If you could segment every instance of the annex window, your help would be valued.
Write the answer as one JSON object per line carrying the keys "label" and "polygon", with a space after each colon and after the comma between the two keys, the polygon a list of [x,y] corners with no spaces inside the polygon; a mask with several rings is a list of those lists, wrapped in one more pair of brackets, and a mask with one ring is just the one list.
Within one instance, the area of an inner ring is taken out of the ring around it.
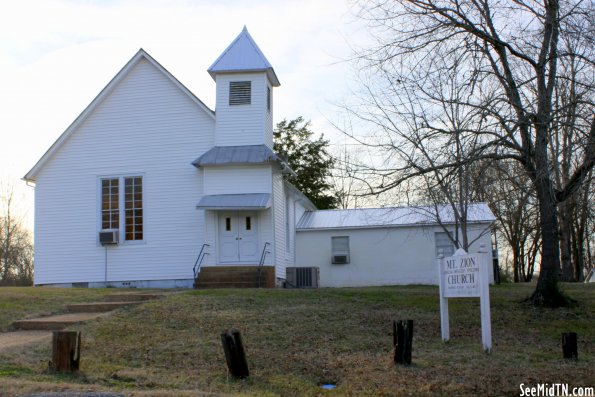
{"label": "annex window", "polygon": [[226,217],[225,222],[225,230],[227,231],[231,231],[231,219],[230,217]]}
{"label": "annex window", "polygon": [[249,216],[247,217],[246,217],[245,221],[246,221],[245,225],[245,229],[248,231],[252,230],[251,225],[252,221],[251,223],[251,217]]}
{"label": "annex window", "polygon": [[242,105],[251,105],[251,81],[236,81],[234,82],[230,82],[229,89],[229,106]]}
{"label": "annex window", "polygon": [[271,110],[271,88],[267,86],[267,111],[270,112]]}
{"label": "annex window", "polygon": [[455,248],[451,238],[452,238],[452,233],[440,232],[435,232],[435,241],[436,257],[440,256],[445,257],[451,256],[454,254]]}
{"label": "annex window", "polygon": [[349,236],[338,236],[331,238],[332,254],[332,264],[347,264],[350,262],[349,247]]}
{"label": "annex window", "polygon": [[136,240],[143,240],[143,204],[142,181],[142,177],[124,177],[125,195],[124,199],[125,209],[125,240],[131,241]]}
{"label": "annex window", "polygon": [[101,230],[119,229],[119,178],[113,178],[111,179],[103,179],[101,182]]}

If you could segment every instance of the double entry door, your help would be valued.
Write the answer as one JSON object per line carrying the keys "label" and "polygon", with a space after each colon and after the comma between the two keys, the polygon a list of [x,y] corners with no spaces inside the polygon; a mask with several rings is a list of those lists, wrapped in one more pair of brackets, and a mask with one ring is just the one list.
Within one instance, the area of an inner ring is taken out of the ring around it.
{"label": "double entry door", "polygon": [[258,244],[257,213],[253,211],[241,211],[223,211],[219,213],[218,227],[219,231],[219,261],[222,263],[233,263],[242,262],[257,263],[259,259]]}

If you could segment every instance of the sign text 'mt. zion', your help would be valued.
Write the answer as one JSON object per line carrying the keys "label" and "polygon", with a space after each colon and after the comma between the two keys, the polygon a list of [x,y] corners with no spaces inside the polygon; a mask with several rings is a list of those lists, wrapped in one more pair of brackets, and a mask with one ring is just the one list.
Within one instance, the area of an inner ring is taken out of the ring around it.
{"label": "sign text 'mt. zion'", "polygon": [[477,255],[465,255],[463,256],[455,256],[444,259],[444,266],[442,276],[444,279],[444,297],[476,297],[480,295],[479,285],[480,259]]}

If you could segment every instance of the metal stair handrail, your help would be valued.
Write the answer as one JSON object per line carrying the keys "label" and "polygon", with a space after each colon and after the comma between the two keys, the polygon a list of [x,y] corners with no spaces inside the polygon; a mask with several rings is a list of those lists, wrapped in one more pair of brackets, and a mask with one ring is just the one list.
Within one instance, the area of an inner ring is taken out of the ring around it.
{"label": "metal stair handrail", "polygon": [[206,255],[210,255],[205,251],[205,248],[210,247],[210,245],[205,243],[206,244],[203,244],[199,253],[196,260],[193,268],[194,280],[196,280],[198,275],[199,274],[202,263],[203,260]]}
{"label": "metal stair handrail", "polygon": [[261,278],[262,268],[264,264],[266,256],[267,253],[271,252],[267,250],[267,246],[268,246],[272,245],[268,242],[265,242],[261,256],[258,269],[258,288],[261,288]]}

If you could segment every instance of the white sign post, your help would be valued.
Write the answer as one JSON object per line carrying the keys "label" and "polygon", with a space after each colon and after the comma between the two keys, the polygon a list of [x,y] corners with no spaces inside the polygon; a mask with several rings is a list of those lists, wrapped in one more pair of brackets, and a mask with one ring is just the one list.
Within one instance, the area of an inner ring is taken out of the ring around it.
{"label": "white sign post", "polygon": [[469,297],[479,297],[481,310],[482,343],[484,352],[490,353],[492,345],[489,293],[489,261],[490,257],[482,244],[478,254],[468,254],[462,249],[458,249],[452,257],[438,258],[440,298],[441,332],[443,342],[449,340],[449,325],[448,298]]}

